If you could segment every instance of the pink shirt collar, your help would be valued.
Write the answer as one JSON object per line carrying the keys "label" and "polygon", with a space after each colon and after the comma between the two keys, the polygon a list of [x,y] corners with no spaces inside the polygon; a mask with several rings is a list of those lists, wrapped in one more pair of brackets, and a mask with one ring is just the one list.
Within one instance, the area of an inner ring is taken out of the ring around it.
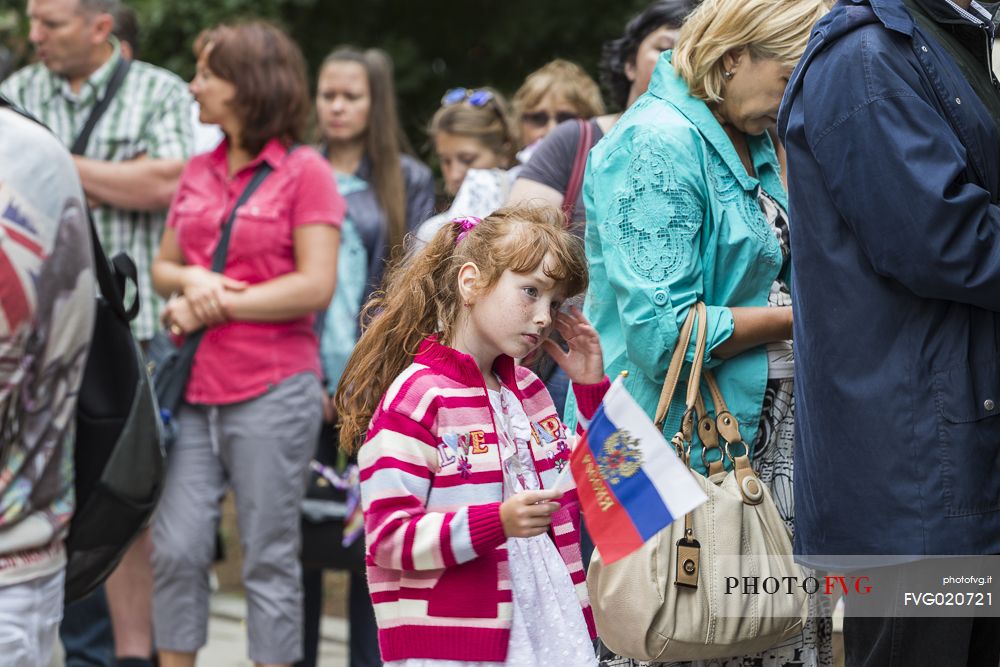
{"label": "pink shirt collar", "polygon": [[[276,170],[288,152],[288,148],[279,138],[272,138],[251,162],[242,168],[235,176],[246,171],[253,171],[262,161],[266,161]],[[227,153],[229,146],[229,138],[225,137],[214,150],[210,152],[208,158],[210,168],[228,179],[228,170]]]}

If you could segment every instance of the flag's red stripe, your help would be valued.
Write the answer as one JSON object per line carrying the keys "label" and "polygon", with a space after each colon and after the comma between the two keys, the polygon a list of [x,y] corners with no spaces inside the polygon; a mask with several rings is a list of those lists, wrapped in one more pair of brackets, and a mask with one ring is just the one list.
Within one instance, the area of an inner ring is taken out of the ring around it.
{"label": "flag's red stripe", "polygon": [[588,530],[595,544],[599,550],[603,563],[611,563],[631,553],[642,546],[644,542],[628,513],[608,487],[607,482],[597,475],[588,475],[588,467],[597,465],[590,447],[585,437],[575,448],[571,456],[570,463],[582,509],[585,513]]}

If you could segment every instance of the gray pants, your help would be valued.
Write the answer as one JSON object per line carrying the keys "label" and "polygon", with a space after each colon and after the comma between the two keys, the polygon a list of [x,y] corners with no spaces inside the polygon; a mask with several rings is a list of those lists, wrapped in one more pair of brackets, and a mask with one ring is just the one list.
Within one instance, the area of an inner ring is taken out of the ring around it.
{"label": "gray pants", "polygon": [[165,489],[153,523],[155,589],[153,603],[155,643],[160,650],[191,653],[206,644],[209,603],[209,578],[222,499],[229,484],[234,490],[238,525],[244,556],[242,574],[247,597],[249,658],[257,663],[292,663],[302,655],[302,596],[299,558],[300,538],[300,511],[309,461],[314,452],[322,417],[322,390],[318,378],[306,372],[290,378],[260,397],[244,402],[220,406],[183,406],[178,415],[179,436],[169,456]]}

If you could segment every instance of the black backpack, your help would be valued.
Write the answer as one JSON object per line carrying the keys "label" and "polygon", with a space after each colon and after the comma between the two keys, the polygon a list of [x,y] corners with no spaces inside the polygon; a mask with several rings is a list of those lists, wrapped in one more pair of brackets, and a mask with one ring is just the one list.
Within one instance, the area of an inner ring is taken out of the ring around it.
{"label": "black backpack", "polygon": [[[137,283],[137,270],[131,258],[121,253],[109,262],[98,239],[94,223],[88,212],[98,291],[92,342],[78,398],[74,457],[76,506],[66,542],[67,558],[65,597],[66,604],[81,598],[101,584],[114,569],[130,544],[149,522],[164,485],[165,461],[158,409],[143,356],[131,332],[130,323],[139,312],[139,297],[127,308],[124,296],[127,282]],[[128,71],[127,64],[117,68],[104,98],[98,103],[71,152],[82,154],[97,119],[102,114]],[[0,105],[36,120],[0,96]]]}
{"label": "black backpack", "polygon": [[127,255],[119,254],[109,263],[98,240],[91,220],[91,231],[99,288],[94,333],[77,404],[76,440],[74,453],[76,506],[66,544],[68,559],[65,588],[66,603],[81,598],[102,583],[117,565],[127,548],[150,520],[164,485],[165,463],[158,407],[142,353],[132,335],[129,324],[138,312],[138,296],[130,309],[124,307],[124,287],[127,280],[136,281],[136,267]]}

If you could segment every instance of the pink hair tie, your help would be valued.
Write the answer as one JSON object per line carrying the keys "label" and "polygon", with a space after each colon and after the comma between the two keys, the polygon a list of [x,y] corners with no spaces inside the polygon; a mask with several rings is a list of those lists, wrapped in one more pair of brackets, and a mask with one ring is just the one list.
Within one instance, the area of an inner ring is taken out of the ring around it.
{"label": "pink hair tie", "polygon": [[479,218],[474,216],[464,216],[462,217],[454,218],[451,223],[459,225],[462,230],[456,238],[456,245],[460,243],[476,225],[483,221]]}

